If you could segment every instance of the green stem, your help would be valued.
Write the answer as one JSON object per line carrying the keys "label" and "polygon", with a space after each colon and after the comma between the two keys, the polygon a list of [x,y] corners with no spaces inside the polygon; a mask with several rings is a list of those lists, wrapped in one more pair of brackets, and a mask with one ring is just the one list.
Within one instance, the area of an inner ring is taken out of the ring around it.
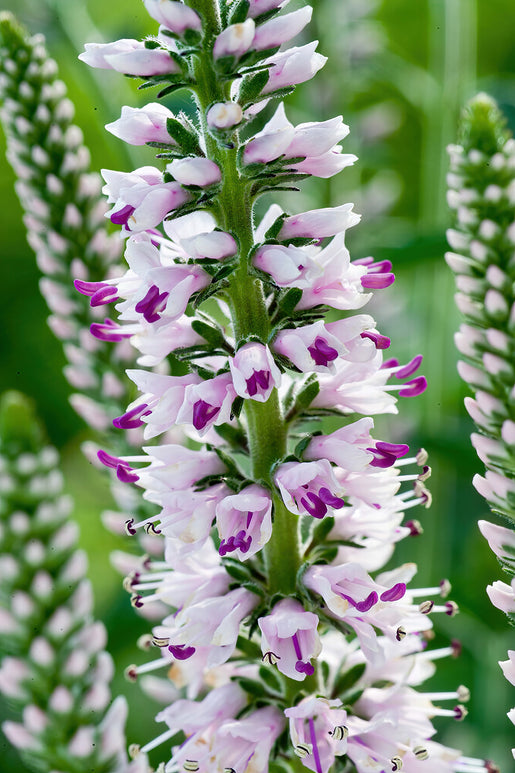
{"label": "green stem", "polygon": [[[189,5],[202,16],[204,32],[204,50],[195,60],[193,67],[201,122],[204,132],[208,156],[222,169],[222,185],[217,202],[221,216],[220,226],[234,234],[239,243],[239,261],[237,269],[230,277],[227,292],[231,309],[235,337],[237,345],[255,335],[266,344],[270,335],[270,324],[261,282],[249,272],[249,255],[254,242],[252,204],[249,181],[240,175],[237,162],[237,149],[222,147],[208,132],[205,117],[207,109],[215,101],[225,101],[224,87],[214,68],[211,52],[216,35],[221,31],[218,0],[189,0]],[[272,467],[286,455],[287,432],[276,388],[266,403],[246,399],[245,404],[253,477],[272,487]],[[280,592],[290,596],[295,590],[296,575],[300,564],[298,536],[298,521],[284,506],[277,495],[274,499],[274,522],[273,535],[265,550],[270,593]]]}

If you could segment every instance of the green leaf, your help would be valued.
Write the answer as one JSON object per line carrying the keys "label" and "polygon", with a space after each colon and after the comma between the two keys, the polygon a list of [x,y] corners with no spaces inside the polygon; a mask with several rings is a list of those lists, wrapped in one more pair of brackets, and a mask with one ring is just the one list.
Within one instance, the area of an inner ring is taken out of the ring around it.
{"label": "green leaf", "polygon": [[306,381],[304,385],[295,397],[293,406],[289,411],[287,418],[290,422],[293,418],[307,409],[318,394],[320,390],[319,384],[316,375],[311,375]]}
{"label": "green leaf", "polygon": [[256,680],[251,679],[246,677],[232,677],[232,680],[238,682],[242,689],[251,695],[258,697],[263,697],[267,694],[262,683]]}
{"label": "green leaf", "polygon": [[279,301],[279,309],[281,310],[282,316],[290,316],[301,299],[302,297],[302,289],[295,287],[293,287],[286,292]]}
{"label": "green leaf", "polygon": [[177,118],[168,118],[166,122],[167,131],[179,146],[183,149],[186,154],[201,155],[202,153],[199,143],[198,136],[194,133],[186,128]]}
{"label": "green leaf", "polygon": [[335,518],[332,516],[327,516],[317,523],[317,524],[313,530],[312,541],[316,544],[322,543],[328,535],[333,528],[335,523]]}
{"label": "green leaf", "polygon": [[254,660],[260,660],[262,656],[261,649],[259,645],[247,638],[242,636],[238,636],[236,645],[239,650],[246,655],[250,657]]}
{"label": "green leaf", "polygon": [[226,344],[225,338],[221,330],[210,325],[198,319],[194,319],[191,325],[192,329],[214,347],[224,348]]}

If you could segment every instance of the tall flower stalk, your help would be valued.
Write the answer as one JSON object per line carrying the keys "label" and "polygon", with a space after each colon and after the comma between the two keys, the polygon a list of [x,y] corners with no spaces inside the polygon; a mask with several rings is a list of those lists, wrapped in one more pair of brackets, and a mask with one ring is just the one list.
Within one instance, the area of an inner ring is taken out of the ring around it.
{"label": "tall flower stalk", "polygon": [[[175,115],[158,101],[138,109],[123,107],[121,117],[106,128],[129,144],[157,146],[160,167],[146,166],[129,173],[103,170],[112,221],[122,227],[128,271],[93,288],[78,281],[77,290],[116,303],[118,317],[92,327],[94,337],[115,342],[127,338],[143,356],[139,364],[162,369],[159,373],[137,368],[127,372],[141,394],[118,420],[121,427],[141,427],[149,440],[180,426],[187,440],[144,447],[141,456],[114,457],[101,450],[98,458],[124,483],[141,488],[156,512],[142,521],[127,519],[129,535],[144,530],[165,541],[164,561],[145,559],[124,581],[135,608],[164,610],[148,641],[159,653],[155,659],[126,669],[130,680],[165,669],[182,696],[156,716],[167,728],[152,741],[130,750],[137,760],[167,744],[165,771],[317,771],[446,771],[480,773],[497,769],[491,762],[470,759],[433,741],[435,715],[463,719],[468,692],[463,686],[445,693],[417,692],[439,658],[459,654],[459,644],[430,650],[431,614],[456,614],[447,580],[431,588],[413,588],[414,564],[380,572],[400,539],[421,533],[418,521],[403,518],[414,506],[429,505],[427,453],[410,454],[407,445],[372,438],[373,414],[397,413],[397,398],[418,396],[426,387],[418,355],[405,365],[382,354],[391,345],[369,314],[357,313],[374,293],[395,281],[389,261],[351,260],[345,245],[345,231],[360,221],[351,204],[290,215],[273,204],[259,220],[253,208],[262,194],[293,188],[305,177],[331,177],[356,160],[339,145],[349,131],[341,117],[293,126],[281,101],[296,85],[312,78],[325,62],[313,43],[288,47],[311,19],[309,6],[283,15],[280,0],[189,0],[143,0],[148,11],[161,26],[156,38],[87,45],[81,58],[90,65],[145,79],[142,88],[159,88],[158,98],[187,87],[195,97],[193,116]],[[186,376],[167,375],[162,366],[171,352],[190,367]],[[269,102],[274,111],[258,132],[251,127]],[[340,417],[340,429],[324,425],[325,417]]]}
{"label": "tall flower stalk", "polygon": [[87,562],[83,551],[78,549],[76,524],[70,519],[71,500],[62,494],[62,478],[55,449],[46,444],[30,403],[18,393],[6,393],[0,401],[0,689],[20,721],[5,721],[2,728],[9,741],[18,749],[26,765],[35,771],[77,773],[92,769],[97,773],[124,773],[129,770],[124,729],[127,710],[124,698],[119,698],[109,707],[113,664],[106,650],[106,633],[103,625],[92,617],[91,586],[86,576]]}
{"label": "tall flower stalk", "polygon": [[10,13],[0,13],[0,115],[7,139],[7,157],[17,177],[16,190],[23,208],[28,241],[36,255],[38,266],[43,275],[39,286],[51,312],[49,326],[63,345],[67,361],[64,374],[76,392],[71,398],[72,405],[89,425],[102,432],[108,430],[118,405],[127,401],[126,386],[118,377],[118,370],[127,357],[119,346],[116,353],[90,337],[89,332],[92,316],[101,312],[102,297],[97,299],[92,312],[70,285],[70,275],[93,282],[104,278],[109,266],[120,257],[120,241],[108,232],[105,225],[105,203],[102,198],[100,177],[90,171],[90,154],[83,141],[82,131],[73,122],[74,106],[68,98],[65,84],[58,76],[58,64],[48,55],[42,35],[29,36]]}
{"label": "tall flower stalk", "polygon": [[[495,606],[505,612],[513,625],[515,621],[515,418],[513,411],[515,304],[514,286],[515,268],[513,257],[515,240],[515,142],[505,128],[505,121],[495,102],[487,94],[479,94],[468,105],[463,114],[460,145],[450,146],[449,204],[456,213],[456,225],[448,233],[448,242],[454,251],[446,256],[447,262],[456,275],[457,290],[456,303],[466,320],[455,337],[456,345],[463,358],[457,365],[461,377],[472,389],[474,396],[465,398],[465,406],[480,431],[472,434],[472,443],[486,469],[485,476],[475,475],[473,484],[505,525],[479,520],[480,530],[511,580],[511,584],[497,581],[487,587],[489,598]],[[515,685],[515,651],[508,651],[509,660],[499,663],[507,679]],[[515,707],[507,714],[515,724]]]}

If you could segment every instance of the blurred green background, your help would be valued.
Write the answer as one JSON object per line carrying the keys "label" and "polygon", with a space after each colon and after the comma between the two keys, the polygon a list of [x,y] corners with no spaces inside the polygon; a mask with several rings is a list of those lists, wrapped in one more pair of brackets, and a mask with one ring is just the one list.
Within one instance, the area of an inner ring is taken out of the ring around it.
{"label": "blurred green background", "polygon": [[[429,389],[416,401],[401,401],[399,418],[378,423],[377,435],[428,448],[433,474],[430,484],[434,499],[432,508],[419,514],[425,534],[400,544],[395,561],[417,561],[421,586],[449,577],[462,612],[457,618],[438,621],[438,643],[451,636],[462,640],[464,651],[459,661],[445,662],[426,690],[451,689],[462,683],[471,688],[470,716],[461,724],[437,720],[441,740],[473,756],[494,758],[505,773],[513,769],[513,727],[504,714],[515,704],[513,689],[503,678],[497,663],[515,643],[502,614],[490,606],[484,587],[502,576],[494,558],[480,536],[475,522],[489,512],[470,484],[474,472],[483,472],[468,439],[473,426],[462,407],[466,390],[457,377],[453,334],[460,322],[453,301],[453,279],[444,262],[445,230],[449,223],[445,192],[446,144],[455,141],[460,106],[478,90],[488,90],[498,101],[515,128],[515,9],[512,0],[315,0],[308,40],[316,37],[329,61],[324,70],[289,99],[289,116],[292,121],[323,120],[341,112],[352,130],[343,151],[358,153],[360,164],[330,181],[310,181],[290,204],[292,211],[354,200],[363,222],[348,238],[353,258],[369,255],[393,260],[397,283],[373,302],[379,330],[392,338],[391,353],[401,359],[423,352]],[[138,635],[148,628],[134,614],[107,557],[112,547],[123,547],[123,541],[105,532],[98,513],[110,504],[107,481],[83,459],[79,446],[89,433],[67,403],[69,389],[62,374],[63,353],[46,325],[47,310],[38,292],[38,271],[26,241],[11,171],[0,152],[1,250],[2,278],[0,285],[1,345],[0,391],[14,387],[34,397],[52,442],[61,450],[68,489],[74,496],[84,546],[89,551],[98,614],[106,623],[118,672],[114,688],[134,698],[129,729],[129,741],[144,741],[157,733],[154,705],[122,677],[125,665],[146,659],[133,645]],[[92,168],[130,169],[136,164],[153,163],[151,151],[129,150],[102,129],[104,124],[118,117],[122,104],[142,105],[149,92],[137,93],[134,84],[116,73],[90,70],[76,59],[84,44],[154,33],[155,25],[137,0],[5,0],[1,7],[14,11],[32,32],[43,32],[77,109],[76,119],[92,152]],[[1,738],[2,773],[24,770]],[[189,102],[181,94],[167,106],[186,108]],[[0,134],[0,151],[6,143]]]}

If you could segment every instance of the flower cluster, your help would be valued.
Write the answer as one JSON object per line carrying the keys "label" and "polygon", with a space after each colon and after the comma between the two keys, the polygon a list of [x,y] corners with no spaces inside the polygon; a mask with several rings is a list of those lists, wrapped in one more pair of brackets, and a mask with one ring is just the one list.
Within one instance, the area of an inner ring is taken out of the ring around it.
{"label": "flower cluster", "polygon": [[116,773],[132,771],[126,757],[124,728],[127,708],[124,699],[118,698],[108,710],[113,664],[105,649],[106,633],[103,625],[92,617],[91,587],[86,577],[87,562],[83,552],[77,549],[77,526],[69,517],[71,502],[62,493],[62,478],[55,449],[45,444],[30,403],[18,393],[7,393],[0,402],[0,615],[0,691],[22,721],[5,721],[2,728],[9,741],[18,749],[27,765],[34,770],[63,770],[78,773],[87,769]]}
{"label": "flower cluster", "polygon": [[[257,223],[253,203],[266,192],[289,189],[308,176],[330,177],[356,160],[339,145],[349,130],[340,118],[293,125],[281,101],[257,133],[251,124],[269,104],[313,77],[325,62],[314,44],[288,46],[310,21],[311,8],[280,14],[286,4],[277,0],[189,0],[143,0],[150,15],[161,25],[155,38],[88,45],[81,58],[93,67],[116,70],[160,89],[157,98],[188,87],[197,101],[194,115],[175,114],[159,102],[122,110],[121,117],[106,128],[128,143],[159,148],[159,167],[145,166],[129,173],[103,170],[110,220],[121,227],[128,269],[123,275],[93,284],[76,281],[77,290],[103,305],[115,304],[117,316],[91,326],[94,338],[117,343],[126,338],[138,351],[140,368],[127,371],[140,394],[114,422],[123,429],[140,427],[148,440],[182,428],[183,443],[156,440],[134,456],[97,455],[123,484],[139,487],[156,509],[150,517],[126,520],[129,535],[143,531],[164,542],[164,560],[143,559],[124,580],[134,607],[161,615],[147,642],[160,652],[154,660],[127,668],[130,681],[144,675],[149,691],[179,698],[156,716],[168,729],[132,754],[138,759],[165,742],[173,746],[165,771],[263,773],[269,769],[290,770],[300,764],[317,773],[354,766],[358,773],[391,770],[479,773],[496,770],[491,763],[467,758],[433,741],[435,715],[464,719],[468,691],[462,686],[448,693],[420,693],[415,689],[432,673],[437,658],[459,654],[459,645],[430,650],[432,613],[456,614],[447,580],[432,588],[413,588],[414,564],[381,572],[399,540],[422,533],[419,521],[403,519],[415,505],[429,506],[427,453],[410,454],[406,444],[373,438],[373,415],[397,412],[397,397],[413,397],[425,391],[420,355],[405,364],[383,355],[391,342],[362,310],[373,294],[394,282],[391,263],[367,257],[352,261],[345,245],[346,230],[360,221],[350,204],[289,215],[274,204]],[[166,681],[152,675],[161,669],[168,671]],[[178,359],[188,372],[172,370]]]}
{"label": "flower cluster", "polygon": [[101,182],[98,175],[90,172],[90,157],[80,129],[73,123],[74,107],[66,95],[66,85],[59,79],[57,64],[47,53],[42,35],[29,36],[10,14],[2,13],[0,23],[0,100],[2,104],[0,115],[7,138],[7,157],[17,177],[16,190],[23,208],[28,241],[36,255],[38,266],[43,275],[39,286],[51,312],[48,323],[52,331],[62,342],[68,363],[65,368],[65,377],[77,392],[69,398],[75,410],[96,430],[104,431],[110,426],[112,413],[126,400],[126,387],[117,372],[128,357],[121,347],[111,352],[89,336],[90,310],[70,286],[70,275],[89,281],[104,278],[109,266],[121,256],[118,238],[109,235],[105,226],[105,203],[101,195]]}
{"label": "flower cluster", "polygon": [[[511,585],[498,580],[486,588],[491,602],[515,621],[515,426],[512,409],[515,376],[513,342],[515,307],[513,254],[515,242],[515,142],[504,129],[504,120],[494,101],[481,93],[470,102],[463,116],[462,145],[450,146],[449,204],[456,213],[456,226],[448,232],[448,241],[454,252],[447,254],[446,260],[456,275],[457,290],[456,303],[466,320],[455,337],[456,345],[463,358],[458,364],[459,373],[472,389],[475,396],[465,398],[465,406],[480,431],[472,434],[472,444],[486,467],[485,476],[476,475],[473,482],[479,493],[486,499],[493,511],[501,516],[508,527],[480,520],[479,527],[511,579]],[[500,664],[509,682],[515,684],[514,651],[509,651],[510,660]],[[515,724],[515,708],[507,714]]]}

